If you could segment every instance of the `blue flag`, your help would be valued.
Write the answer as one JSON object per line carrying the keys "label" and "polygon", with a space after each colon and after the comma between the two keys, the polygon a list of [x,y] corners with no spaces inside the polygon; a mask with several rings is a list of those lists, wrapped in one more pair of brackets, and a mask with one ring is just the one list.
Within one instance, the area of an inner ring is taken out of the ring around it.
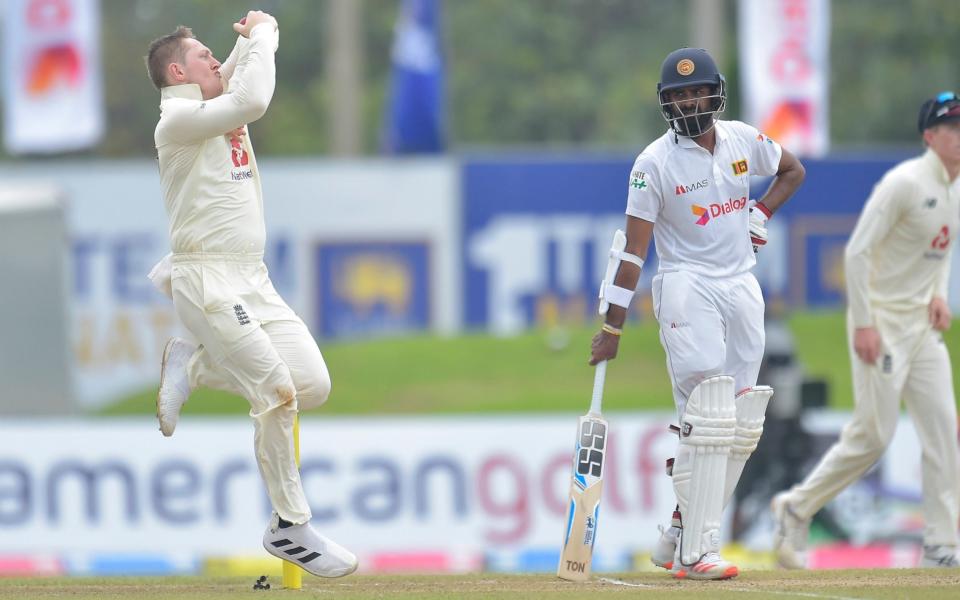
{"label": "blue flag", "polygon": [[440,11],[439,0],[403,0],[396,28],[392,57],[391,83],[383,135],[383,150],[388,153],[401,154],[441,152],[444,148],[444,78],[440,34]]}

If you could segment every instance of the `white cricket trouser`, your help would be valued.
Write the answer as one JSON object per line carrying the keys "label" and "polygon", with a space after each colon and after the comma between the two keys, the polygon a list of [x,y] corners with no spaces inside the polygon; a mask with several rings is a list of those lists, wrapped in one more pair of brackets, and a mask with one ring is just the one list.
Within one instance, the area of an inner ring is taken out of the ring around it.
{"label": "white cricket trouser", "polygon": [[255,425],[255,455],[273,507],[283,519],[299,524],[310,520],[311,513],[295,462],[293,431],[294,418],[298,410],[316,407],[326,401],[331,387],[329,374],[319,349],[304,323],[286,304],[274,289],[260,255],[175,254],[173,258],[172,287],[175,309],[181,321],[201,345],[188,365],[191,389],[202,386],[238,393],[249,401]]}
{"label": "white cricket trouser", "polygon": [[880,356],[873,366],[858,359],[853,349],[853,326],[848,313],[848,343],[851,358],[855,407],[852,418],[844,428],[839,438],[805,480],[790,490],[790,503],[800,518],[809,518],[879,460],[893,437],[900,414],[901,397],[915,425],[922,449],[922,477],[923,511],[925,519],[924,544],[956,546],[960,484],[960,464],[957,436],[957,414],[949,355],[940,333],[930,328],[926,308],[908,312],[891,312],[874,307],[875,320],[882,344]]}
{"label": "white cricket trouser", "polygon": [[726,278],[712,278],[685,271],[669,271],[655,275],[652,285],[654,311],[660,327],[660,339],[666,353],[667,365],[678,415],[682,418],[687,400],[695,387],[706,378],[719,375],[733,376],[736,392],[756,385],[765,343],[764,320],[764,304],[759,285],[752,273],[748,272]]}

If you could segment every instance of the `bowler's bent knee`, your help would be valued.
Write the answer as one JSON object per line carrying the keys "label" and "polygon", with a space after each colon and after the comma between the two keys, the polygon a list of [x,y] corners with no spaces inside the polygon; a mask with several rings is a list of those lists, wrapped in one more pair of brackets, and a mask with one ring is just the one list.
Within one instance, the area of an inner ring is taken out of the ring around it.
{"label": "bowler's bent knee", "polygon": [[330,394],[332,387],[331,379],[327,371],[312,374],[304,380],[298,382],[297,392],[297,398],[300,410],[308,410],[320,407],[325,404]]}

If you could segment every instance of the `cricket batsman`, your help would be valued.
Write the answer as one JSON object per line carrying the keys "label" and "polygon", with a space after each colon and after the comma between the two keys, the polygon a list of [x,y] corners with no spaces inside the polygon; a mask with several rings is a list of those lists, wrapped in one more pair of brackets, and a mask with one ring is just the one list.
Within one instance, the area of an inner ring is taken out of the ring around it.
{"label": "cricket batsman", "polygon": [[[727,99],[725,81],[712,58],[704,49],[680,48],[664,59],[656,94],[669,129],[638,155],[628,182],[625,245],[611,248],[611,260],[620,262],[614,280],[602,283],[601,299],[610,303],[605,322],[592,341],[590,364],[615,358],[626,315],[652,235],[660,264],[652,285],[653,301],[680,423],[677,455],[669,467],[679,505],[670,527],[664,529],[652,557],[654,564],[671,570],[675,578],[725,579],[737,576],[738,567],[720,556],[720,517],[762,432],[765,410],[773,389],[756,385],[764,347],[764,304],[759,285],[751,270],[756,262],[755,254],[767,241],[766,221],[796,190],[804,179],[805,169],[794,155],[747,123],[719,120]],[[774,176],[766,193],[754,205],[749,201],[751,175]]]}

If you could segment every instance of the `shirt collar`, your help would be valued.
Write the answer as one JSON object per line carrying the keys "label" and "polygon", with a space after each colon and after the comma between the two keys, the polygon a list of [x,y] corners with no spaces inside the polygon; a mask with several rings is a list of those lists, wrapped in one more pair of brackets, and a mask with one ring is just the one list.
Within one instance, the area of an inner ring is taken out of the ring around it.
{"label": "shirt collar", "polygon": [[201,90],[198,84],[182,84],[180,85],[168,86],[161,88],[161,101],[173,98],[180,98],[203,101]]}
{"label": "shirt collar", "polygon": [[939,157],[932,149],[927,148],[922,158],[924,162],[928,165],[931,170],[937,177],[940,182],[948,185],[951,183],[947,171]]}

